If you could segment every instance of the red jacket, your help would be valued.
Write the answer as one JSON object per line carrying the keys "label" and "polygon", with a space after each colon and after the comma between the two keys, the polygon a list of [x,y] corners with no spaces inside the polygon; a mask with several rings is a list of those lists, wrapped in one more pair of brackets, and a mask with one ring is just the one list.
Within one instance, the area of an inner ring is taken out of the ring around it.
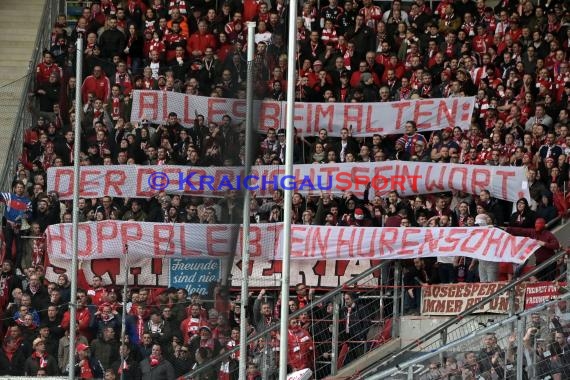
{"label": "red jacket", "polygon": [[288,364],[293,368],[293,372],[307,368],[312,368],[314,345],[313,340],[307,330],[300,328],[293,329],[289,328],[288,333]]}
{"label": "red jacket", "polygon": [[[77,310],[76,318],[78,324],[79,334],[90,340],[93,338],[93,333],[90,328],[91,314],[88,308],[86,306],[85,308]],[[61,323],[62,329],[67,330],[70,325],[70,312],[69,310],[64,313]]]}
{"label": "red jacket", "polygon": [[108,78],[102,74],[99,78],[95,78],[95,76],[91,75],[86,78],[83,83],[81,90],[83,102],[87,103],[89,93],[95,93],[96,98],[106,102],[110,95],[110,82]]}
{"label": "red jacket", "polygon": [[208,33],[202,35],[198,33],[193,33],[190,37],[187,42],[187,52],[192,56],[193,51],[200,51],[203,56],[205,49],[209,47],[215,50],[216,44],[216,40],[213,34]]}
{"label": "red jacket", "polygon": [[545,243],[545,245],[539,248],[535,253],[536,261],[537,265],[545,261],[554,255],[555,251],[559,249],[560,245],[558,240],[550,231],[546,230],[538,232],[533,228],[508,227],[506,230],[509,233],[516,236],[523,236],[531,238]]}
{"label": "red jacket", "polygon": [[180,326],[180,330],[183,336],[184,344],[188,344],[191,338],[195,335],[199,334],[199,329],[202,327],[208,327],[208,321],[202,318],[198,318],[188,317],[181,322]]}

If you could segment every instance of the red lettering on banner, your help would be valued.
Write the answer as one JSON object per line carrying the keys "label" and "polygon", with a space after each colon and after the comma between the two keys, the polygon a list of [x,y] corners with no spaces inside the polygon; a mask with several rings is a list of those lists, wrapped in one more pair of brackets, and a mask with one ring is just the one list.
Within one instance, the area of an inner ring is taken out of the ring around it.
{"label": "red lettering on banner", "polygon": [[439,232],[439,236],[436,237],[433,233],[433,229],[428,229],[424,232],[426,233],[425,240],[425,242],[419,247],[421,247],[419,255],[422,255],[424,247],[429,249],[429,254],[437,250],[438,246],[438,241],[443,237],[443,233],[442,229],[438,229],[437,231]]}
{"label": "red lettering on banner", "polygon": [[331,104],[326,106],[321,104],[317,104],[315,108],[314,122],[315,128],[325,128],[329,133],[334,131],[333,129],[333,125],[335,113],[335,106]]}
{"label": "red lettering on banner", "polygon": [[[174,254],[175,249],[173,225],[159,224],[155,224],[153,230],[154,256],[170,255]],[[164,243],[168,244],[165,246],[161,245]]]}
{"label": "red lettering on banner", "polygon": [[262,102],[260,106],[260,117],[259,126],[262,131],[267,131],[268,128],[280,129],[281,125],[280,121],[281,119],[281,108],[279,103],[275,102]]}
{"label": "red lettering on banner", "polygon": [[[452,101],[452,108],[450,109],[447,104],[447,99],[443,99],[439,101],[439,105],[437,111],[437,122],[438,126],[442,128],[451,127],[455,127],[455,115],[457,115],[457,111],[458,101],[457,99],[450,100]],[[447,124],[443,124],[442,119],[445,117]]]}
{"label": "red lettering on banner", "polygon": [[141,240],[143,236],[141,225],[139,223],[128,222],[122,223],[120,229],[123,253],[125,253],[125,248],[127,248],[130,242],[136,242]]}
{"label": "red lettering on banner", "polygon": [[[80,167],[80,195],[83,197],[98,197],[99,195],[100,183],[97,177],[101,177],[101,171],[93,169],[89,169],[86,167]],[[89,190],[87,190],[91,188],[95,189],[89,192]],[[96,177],[91,179],[90,180],[90,176]]]}
{"label": "red lettering on banner", "polygon": [[[207,98],[207,120],[218,122],[227,112],[227,105],[226,107],[227,100],[218,98]],[[217,105],[224,105],[218,109]]]}
{"label": "red lettering on banner", "polygon": [[362,131],[363,109],[363,104],[348,104],[344,106],[344,125],[355,125],[356,131],[360,132]]}
{"label": "red lettering on banner", "polygon": [[413,119],[416,123],[418,130],[430,128],[432,124],[428,122],[422,123],[420,122],[420,118],[424,117],[429,118],[433,116],[432,110],[430,109],[423,111],[421,110],[422,106],[430,106],[434,104],[434,100],[422,100],[414,103],[414,108]]}
{"label": "red lettering on banner", "polygon": [[105,252],[105,241],[114,241],[117,237],[118,233],[117,224],[111,221],[101,221],[96,224],[97,236],[97,253],[102,256]]}
{"label": "red lettering on banner", "polygon": [[449,243],[449,245],[441,244],[439,246],[439,250],[442,252],[456,252],[457,247],[461,241],[461,237],[457,238],[453,235],[462,235],[468,232],[466,228],[455,228],[449,231],[445,231],[450,233],[443,239],[442,243]]}
{"label": "red lettering on banner", "polygon": [[365,132],[374,134],[375,133],[380,133],[384,132],[384,128],[380,126],[379,125],[376,129],[374,126],[374,121],[376,121],[376,118],[373,122],[372,118],[374,115],[374,110],[372,105],[367,105],[366,111],[366,115]]}
{"label": "red lettering on banner", "polygon": [[[261,243],[262,235],[260,228],[256,226],[250,226],[249,243],[249,253],[250,257],[260,257],[263,251]],[[240,249],[243,247],[242,234],[240,231]]]}
{"label": "red lettering on banner", "polygon": [[463,103],[461,106],[462,110],[465,111],[461,116],[461,121],[467,121],[471,119],[472,115],[471,105],[468,103]]}
{"label": "red lettering on banner", "polygon": [[352,181],[351,177],[348,173],[344,172],[340,172],[336,174],[335,179],[336,185],[336,189],[341,191],[345,191],[351,188],[352,186]]}
{"label": "red lettering on banner", "polygon": [[490,254],[495,255],[500,252],[501,248],[502,240],[502,234],[500,230],[491,230],[490,235],[487,239],[485,248],[482,254],[484,256],[486,256]]}
{"label": "red lettering on banner", "polygon": [[386,254],[387,250],[389,255],[394,252],[393,244],[398,240],[399,236],[399,229],[397,228],[387,227],[383,228],[380,236],[380,247],[382,250],[382,255]]}
{"label": "red lettering on banner", "polygon": [[402,240],[402,246],[399,254],[403,256],[415,254],[416,250],[420,243],[420,240],[415,240],[417,239],[410,238],[410,235],[420,234],[421,237],[422,233],[422,230],[418,228],[405,228],[403,233]]}
{"label": "red lettering on banner", "polygon": [[325,260],[327,257],[327,253],[329,249],[329,239],[332,233],[331,229],[327,228],[323,238],[320,227],[315,230],[314,236],[311,236],[312,245],[311,246],[311,251],[315,253],[315,256],[322,256]]}
{"label": "red lettering on banner", "polygon": [[502,177],[501,186],[501,192],[504,199],[508,199],[508,178],[510,177],[514,177],[516,176],[513,170],[498,170],[497,169],[496,174]]}
{"label": "red lettering on banner", "polygon": [[90,225],[81,223],[78,226],[78,241],[84,241],[86,246],[82,247],[78,246],[78,253],[77,253],[79,257],[90,257],[93,251],[93,247],[94,243],[93,239],[98,237],[94,236]]}
{"label": "red lettering on banner", "polygon": [[432,179],[431,172],[436,169],[436,165],[430,164],[427,169],[426,174],[425,186],[428,193],[441,192],[445,191],[444,182],[444,178],[447,166],[439,166],[439,179]]}
{"label": "red lettering on banner", "polygon": [[[478,251],[485,240],[489,229],[484,229],[480,228],[469,231],[471,233],[467,237],[462,243],[460,247],[460,252],[473,254]],[[473,245],[471,246],[469,245],[473,239]]]}
{"label": "red lettering on banner", "polygon": [[[71,225],[60,224],[52,228],[57,232],[55,232],[51,229],[46,230],[46,238],[47,252],[60,252],[66,255],[71,256],[71,247],[67,248],[67,241],[66,237],[67,233],[64,231],[68,228],[71,228]],[[54,247],[59,244],[59,251]]]}
{"label": "red lettering on banner", "polygon": [[[351,178],[355,187],[358,188],[359,184],[365,186],[371,181],[368,175],[368,169],[366,168],[353,167],[351,170]],[[365,174],[361,176],[360,177],[360,173]]]}
{"label": "red lettering on banner", "polygon": [[[489,169],[479,168],[474,168],[472,176],[472,194],[478,194],[482,189],[487,189],[490,183],[491,173]],[[482,176],[482,178],[479,178],[480,173]]]}
{"label": "red lettering on banner", "polygon": [[531,254],[533,250],[533,245],[529,244],[532,240],[530,238],[516,239],[515,236],[510,235],[505,237],[503,243],[503,247],[498,251],[500,259],[504,257],[511,258],[519,258],[520,260],[524,260]]}
{"label": "red lettering on banner", "polygon": [[395,130],[397,131],[401,129],[403,129],[403,124],[407,122],[409,120],[402,120],[403,118],[404,110],[412,104],[412,103],[408,101],[406,102],[397,102],[389,104],[394,108],[397,109],[397,114],[395,126]]}
{"label": "red lettering on banner", "polygon": [[[139,94],[139,111],[138,120],[148,119],[153,120],[158,120],[158,106],[159,102],[158,97],[158,92],[154,91],[140,91]],[[148,110],[152,112],[150,114],[146,112]]]}
{"label": "red lettering on banner", "polygon": [[184,101],[183,106],[184,106],[182,122],[185,124],[194,124],[195,117],[197,112],[196,108],[190,109],[190,97],[188,96],[184,96]]}
{"label": "red lettering on banner", "polygon": [[109,170],[104,177],[104,194],[111,194],[111,187],[114,191],[113,196],[122,197],[123,195],[121,188],[124,185],[127,178],[126,173],[122,170]]}
{"label": "red lettering on banner", "polygon": [[394,175],[396,176],[392,176],[391,181],[391,190],[404,191],[405,191],[405,186],[404,188],[405,180],[404,176],[398,175]]}
{"label": "red lettering on banner", "polygon": [[[137,197],[149,197],[153,196],[156,192],[156,190],[152,189],[148,186],[148,176],[155,172],[155,170],[151,168],[137,167],[136,186],[136,193]],[[149,187],[148,192],[143,189]]]}
{"label": "red lettering on banner", "polygon": [[375,252],[371,252],[369,243],[370,235],[366,229],[358,229],[361,231],[357,231],[356,242],[357,243],[355,255],[362,259],[374,258]]}
{"label": "red lettering on banner", "polygon": [[162,100],[162,120],[166,121],[168,118],[168,93],[166,92],[161,92]]}
{"label": "red lettering on banner", "polygon": [[[234,118],[243,119],[245,116],[245,111],[246,105],[245,101],[241,100],[237,100],[232,103],[232,113]],[[235,122],[239,122],[241,121],[235,120],[233,121]]]}
{"label": "red lettering on banner", "polygon": [[[215,256],[225,256],[233,252],[227,252],[227,239],[223,237],[218,237],[216,233],[221,232],[227,233],[227,227],[224,226],[208,225],[206,231],[206,240],[207,246],[209,250],[209,254]],[[216,247],[220,245],[223,247]]]}
{"label": "red lettering on banner", "polygon": [[[468,169],[463,167],[452,167],[449,176],[449,181],[448,185],[450,189],[456,189],[460,191],[468,192],[468,186],[467,182],[468,178]],[[457,186],[452,185],[459,183],[459,188],[457,189]]]}
{"label": "red lettering on banner", "polygon": [[[350,256],[352,256],[353,248],[354,229],[352,228],[346,229],[342,228],[338,230],[338,236],[336,244],[336,257],[339,258],[344,256],[340,253],[345,249],[347,250]],[[349,234],[348,238],[344,238],[345,234]]]}
{"label": "red lettering on banner", "polygon": [[[313,253],[309,251],[308,247],[308,243],[306,237],[307,235],[303,234],[304,230],[302,227],[292,226],[291,229],[291,257],[312,257]],[[297,245],[301,249],[299,250],[294,249]],[[280,240],[284,237],[280,236]]]}
{"label": "red lettering on banner", "polygon": [[[74,173],[73,169],[61,168],[57,168],[56,175],[55,173],[54,189],[59,195],[62,198],[69,197],[73,195],[74,181]],[[63,188],[62,179],[64,178],[68,178],[67,182],[68,186],[67,188]]]}

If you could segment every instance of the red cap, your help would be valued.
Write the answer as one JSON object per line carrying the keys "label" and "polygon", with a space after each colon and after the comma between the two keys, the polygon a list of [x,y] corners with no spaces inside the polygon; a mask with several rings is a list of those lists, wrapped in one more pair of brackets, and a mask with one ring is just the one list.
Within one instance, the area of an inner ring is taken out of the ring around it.
{"label": "red cap", "polygon": [[362,209],[360,208],[356,208],[354,212],[355,215],[364,215],[364,213]]}
{"label": "red cap", "polygon": [[77,346],[77,352],[82,352],[89,348],[89,346],[82,343],[79,343]]}

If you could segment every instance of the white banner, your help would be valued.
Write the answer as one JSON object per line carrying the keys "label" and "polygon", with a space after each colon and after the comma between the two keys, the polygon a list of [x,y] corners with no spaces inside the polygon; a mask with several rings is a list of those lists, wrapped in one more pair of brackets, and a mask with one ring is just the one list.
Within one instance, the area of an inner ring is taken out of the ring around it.
{"label": "white banner", "polygon": [[[294,225],[291,231],[291,260],[351,260],[406,259],[417,257],[451,257],[459,255],[489,261],[522,263],[540,246],[531,238],[513,236],[500,229],[480,227],[466,228],[389,228]],[[231,240],[232,232],[239,227],[231,225],[181,224],[116,221],[108,221],[81,223],[79,227],[79,242],[78,255],[80,259],[120,258],[124,255],[128,246],[129,256],[152,258],[223,257],[232,252],[241,253],[241,240],[234,247]],[[252,259],[281,259],[283,224],[259,224],[251,226],[249,251]],[[72,224],[67,224],[50,225],[46,231],[48,256],[57,258],[71,259],[72,245]]]}
{"label": "white banner", "polygon": [[[339,136],[341,128],[353,126],[353,136],[371,136],[375,134],[403,134],[406,121],[414,120],[417,124],[419,131],[430,131],[459,126],[463,129],[469,129],[475,101],[475,97],[458,97],[454,98],[425,99],[379,103],[312,103],[296,102],[294,123],[300,135],[315,135],[324,127],[330,136]],[[149,90],[134,90],[131,121],[136,122],[146,119],[154,123],[161,124],[166,121],[170,112],[176,113],[182,125],[192,127],[197,114],[203,115],[207,121],[219,122],[224,115],[229,115],[235,123],[245,119],[246,100],[218,98],[190,95],[180,93]],[[286,102],[264,100],[255,102],[255,113],[259,118],[257,122],[261,131],[265,131],[269,128],[285,128]]]}
{"label": "white banner", "polygon": [[[392,190],[397,190],[400,195],[405,196],[443,192],[455,190],[477,195],[483,189],[488,190],[492,197],[514,202],[521,198],[530,198],[525,171],[523,167],[472,165],[394,161],[383,162],[310,165],[294,165],[293,178],[286,178],[284,166],[253,166],[252,177],[243,176],[243,168],[237,167],[144,166],[130,165],[80,167],[80,197],[97,198],[108,195],[113,197],[144,198],[153,196],[160,190],[173,194],[207,195],[222,196],[229,190],[254,190],[258,197],[270,196],[274,188],[291,188],[305,195],[319,195],[323,192],[339,195],[349,191],[361,198],[368,182],[372,182],[369,196],[384,195]],[[48,191],[56,191],[63,200],[73,199],[73,167],[49,167],[48,172]]]}

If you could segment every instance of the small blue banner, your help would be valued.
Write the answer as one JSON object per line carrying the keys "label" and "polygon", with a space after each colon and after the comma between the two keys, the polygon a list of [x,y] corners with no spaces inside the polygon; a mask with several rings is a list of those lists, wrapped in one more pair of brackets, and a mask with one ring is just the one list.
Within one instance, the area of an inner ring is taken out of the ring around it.
{"label": "small blue banner", "polygon": [[169,287],[181,288],[185,288],[189,294],[196,292],[202,295],[207,295],[208,291],[212,283],[219,282],[221,275],[220,259],[208,259],[196,258],[180,259],[174,258],[170,260],[169,272],[170,270],[169,283]]}

